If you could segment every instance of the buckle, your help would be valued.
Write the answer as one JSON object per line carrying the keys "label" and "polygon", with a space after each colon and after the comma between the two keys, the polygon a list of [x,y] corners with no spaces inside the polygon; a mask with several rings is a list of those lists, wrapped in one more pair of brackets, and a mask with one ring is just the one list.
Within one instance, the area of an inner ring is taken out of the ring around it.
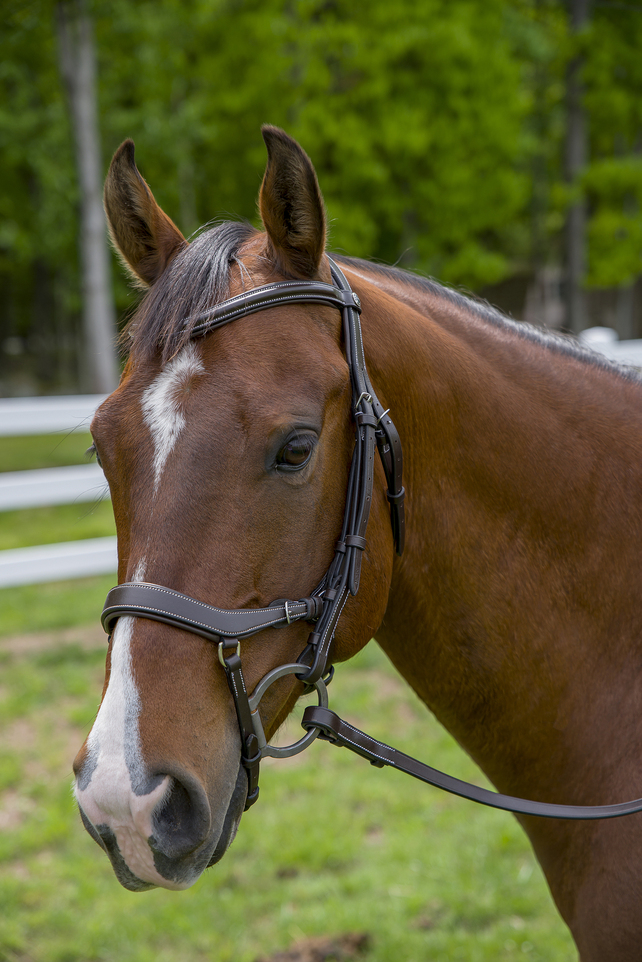
{"label": "buckle", "polygon": [[240,658],[240,641],[233,639],[227,641],[220,641],[218,645],[218,657],[221,664],[225,669],[227,667],[224,654],[224,648],[235,648],[234,654]]}

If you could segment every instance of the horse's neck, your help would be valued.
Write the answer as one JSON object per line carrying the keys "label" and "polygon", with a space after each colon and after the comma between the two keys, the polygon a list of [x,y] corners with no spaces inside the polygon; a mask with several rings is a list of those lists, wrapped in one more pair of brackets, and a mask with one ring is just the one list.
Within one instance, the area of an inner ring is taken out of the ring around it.
{"label": "horse's neck", "polygon": [[[565,355],[434,299],[422,315],[409,304],[424,294],[406,293],[407,305],[392,304],[385,295],[371,290],[371,313],[364,307],[364,338],[372,382],[392,411],[404,448],[408,511],[407,550],[395,569],[388,610],[378,640],[421,697],[499,784],[509,785],[515,764],[526,770],[530,751],[514,731],[532,731],[534,716],[549,759],[568,728],[581,730],[586,698],[596,697],[608,674],[631,673],[625,658],[642,630],[634,601],[640,590],[642,527],[642,388],[581,359]],[[533,759],[543,751],[532,739]],[[605,719],[615,707],[604,704]]]}

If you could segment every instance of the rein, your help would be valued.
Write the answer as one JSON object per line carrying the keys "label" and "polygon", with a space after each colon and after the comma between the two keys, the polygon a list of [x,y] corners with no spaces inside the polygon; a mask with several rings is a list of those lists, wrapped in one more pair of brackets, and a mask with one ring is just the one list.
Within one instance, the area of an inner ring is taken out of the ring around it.
{"label": "rein", "polygon": [[[280,304],[311,303],[329,305],[342,311],[345,353],[352,382],[352,411],[356,427],[356,440],[349,475],[343,524],[332,561],[324,577],[311,596],[294,601],[280,599],[261,609],[219,609],[160,585],[126,582],[109,591],[101,619],[105,631],[110,635],[118,618],[126,615],[148,618],[186,630],[216,644],[234,703],[241,737],[241,762],[249,774],[245,811],[258,799],[259,764],[263,757],[287,757],[302,751],[317,738],[345,747],[379,767],[390,766],[449,792],[489,806],[521,814],[570,819],[594,819],[616,817],[642,810],[642,799],[615,805],[599,806],[558,805],[510,797],[474,786],[438,771],[354,728],[329,709],[327,688],[335,669],[326,665],[337,625],[348,596],[357,594],[374,482],[374,455],[376,447],[384,469],[396,554],[403,554],[405,527],[401,443],[393,422],[375,394],[367,374],[359,316],[361,309],[359,299],[334,261],[330,260],[333,285],[312,281],[287,282],[265,285],[228,299],[195,318],[189,337],[200,337],[236,319]],[[269,627],[279,627],[303,620],[314,625],[306,646],[296,662],[275,668],[263,677],[251,695],[247,694],[240,655],[241,640]],[[294,744],[280,749],[267,743],[259,711],[259,704],[268,687],[290,673],[306,684],[306,691],[316,691],[319,705],[306,708],[301,722],[306,734]]]}

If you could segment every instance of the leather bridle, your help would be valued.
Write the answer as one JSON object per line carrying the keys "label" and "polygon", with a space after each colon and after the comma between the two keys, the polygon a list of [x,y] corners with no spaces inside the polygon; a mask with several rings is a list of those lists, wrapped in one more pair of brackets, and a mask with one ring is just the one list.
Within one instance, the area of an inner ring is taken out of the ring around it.
{"label": "leather bridle", "polygon": [[[343,523],[332,561],[320,585],[307,597],[296,601],[279,599],[263,609],[218,609],[161,585],[128,582],[109,591],[101,619],[105,631],[110,635],[118,618],[125,615],[148,618],[187,630],[217,644],[218,654],[233,698],[241,737],[241,761],[249,776],[245,811],[258,799],[259,764],[263,757],[286,757],[302,751],[317,737],[354,751],[378,767],[391,766],[452,793],[497,808],[525,814],[574,819],[593,819],[619,816],[642,810],[642,799],[617,805],[597,806],[557,805],[505,796],[452,778],[374,739],[350,725],[328,709],[327,686],[335,670],[327,664],[337,625],[348,596],[357,594],[374,482],[374,455],[377,448],[384,470],[394,543],[398,556],[403,553],[405,525],[401,443],[393,422],[375,394],[367,374],[359,317],[361,310],[359,299],[334,261],[330,260],[333,285],[315,281],[280,282],[259,287],[225,300],[208,311],[191,319],[190,338],[200,337],[235,320],[277,305],[304,303],[326,304],[342,311],[345,353],[352,383],[352,412],[356,427],[356,441],[349,474]],[[268,627],[280,627],[303,620],[314,625],[306,646],[296,662],[280,666],[266,674],[250,696],[246,691],[240,655],[240,641]],[[258,708],[267,689],[277,680],[292,673],[306,685],[306,691],[317,691],[318,705],[305,710],[302,721],[305,735],[294,744],[283,748],[267,744]]]}

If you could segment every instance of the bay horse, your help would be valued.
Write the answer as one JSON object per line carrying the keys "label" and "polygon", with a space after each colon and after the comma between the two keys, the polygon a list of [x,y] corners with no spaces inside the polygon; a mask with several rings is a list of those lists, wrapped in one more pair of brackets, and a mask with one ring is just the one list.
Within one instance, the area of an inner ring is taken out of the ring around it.
{"label": "bay horse", "polygon": [[[341,544],[362,562],[326,636],[327,666],[349,659],[374,637],[401,674],[500,791],[549,803],[606,805],[642,795],[642,383],[637,373],[602,360],[569,339],[535,330],[423,277],[351,258],[327,258],[324,204],[312,163],[299,145],[278,128],[265,127],[268,160],[258,202],[264,230],[225,222],[205,230],[189,243],[159,206],[136,168],[133,143],[127,140],[114,155],[105,186],[105,206],[113,243],[136,282],[148,290],[128,328],[129,354],[119,387],[97,411],[90,430],[110,487],[118,535],[118,588],[128,585],[135,603],[119,602],[106,622],[111,631],[102,701],[93,728],[75,760],[76,795],[85,827],[107,852],[120,882],[128,889],[185,888],[222,857],[234,837],[249,796],[257,795],[242,713],[267,674],[272,681],[255,713],[269,741],[309,682],[321,693],[326,669],[301,671],[304,651]],[[642,955],[642,820],[634,816],[586,823],[518,815],[584,962],[632,962]],[[356,418],[370,465],[367,534],[345,534],[344,508],[353,484]],[[390,437],[371,443],[389,411],[403,444],[407,529],[402,555],[393,517],[402,492],[391,490]],[[357,402],[342,317],[359,306],[368,381]],[[280,297],[279,291],[327,291],[340,274],[350,291],[320,299]],[[272,298],[256,311],[233,311],[265,292]],[[177,601],[143,610],[151,590]],[[240,623],[244,651],[219,619]],[[197,612],[219,618],[209,636]],[[255,626],[276,610],[270,632]],[[192,606],[182,624],[176,606]]]}

